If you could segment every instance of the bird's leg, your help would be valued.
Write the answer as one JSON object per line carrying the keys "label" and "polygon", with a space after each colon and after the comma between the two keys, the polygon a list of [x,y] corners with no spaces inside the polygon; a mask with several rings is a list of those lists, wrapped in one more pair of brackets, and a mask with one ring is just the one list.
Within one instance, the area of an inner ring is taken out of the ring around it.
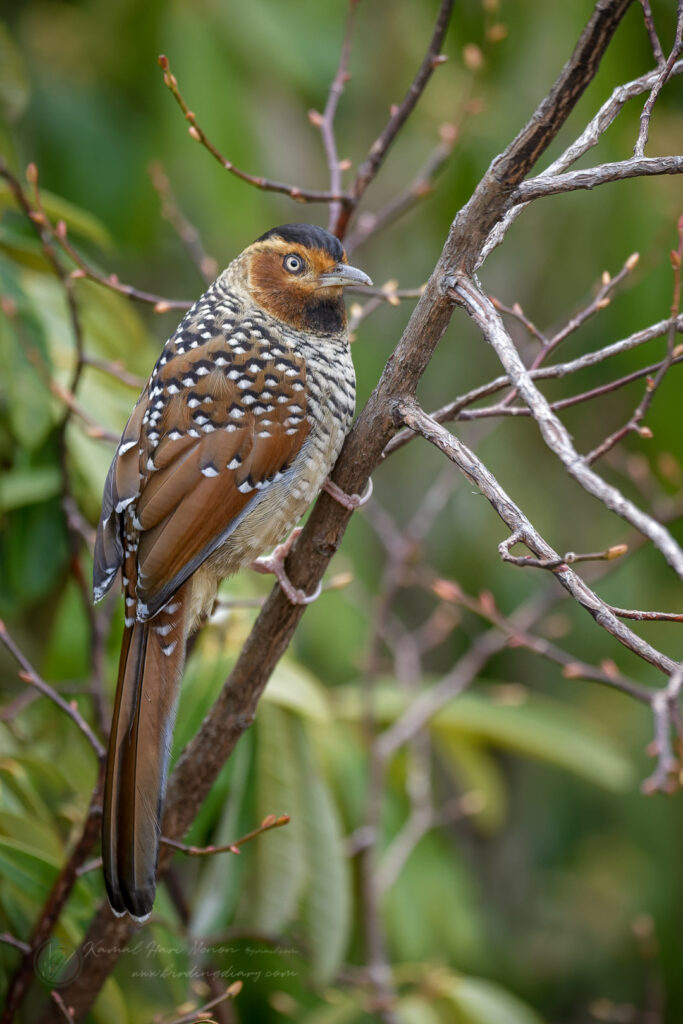
{"label": "bird's leg", "polygon": [[365,489],[363,495],[353,494],[348,494],[328,478],[323,485],[322,490],[326,491],[330,496],[345,508],[351,511],[358,509],[367,503],[371,497],[373,492],[372,478],[369,478]]}
{"label": "bird's leg", "polygon": [[319,582],[314,594],[308,595],[301,589],[294,587],[284,569],[284,563],[293,545],[303,530],[297,526],[283,543],[279,544],[269,556],[262,556],[251,563],[249,567],[256,572],[275,575],[281,588],[290,602],[294,604],[310,604],[318,598],[322,590],[322,584]]}

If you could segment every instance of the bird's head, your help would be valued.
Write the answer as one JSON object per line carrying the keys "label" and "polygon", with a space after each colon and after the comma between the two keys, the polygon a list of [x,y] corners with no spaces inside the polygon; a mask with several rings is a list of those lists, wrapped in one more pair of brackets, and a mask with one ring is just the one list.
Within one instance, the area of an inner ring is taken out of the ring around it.
{"label": "bird's head", "polygon": [[372,285],[371,280],[365,273],[349,265],[341,241],[325,230],[311,224],[287,224],[272,229],[258,239],[244,253],[249,291],[257,303],[271,315],[297,329],[323,335],[340,333],[345,329],[346,319],[342,288],[351,285]]}

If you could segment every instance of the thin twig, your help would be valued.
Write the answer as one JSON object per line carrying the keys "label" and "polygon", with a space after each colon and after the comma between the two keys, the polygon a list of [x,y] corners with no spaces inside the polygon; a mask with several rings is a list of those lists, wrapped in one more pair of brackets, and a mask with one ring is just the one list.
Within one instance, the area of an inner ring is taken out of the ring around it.
{"label": "thin twig", "polygon": [[[642,158],[648,139],[649,125],[653,109],[658,96],[671,74],[675,63],[683,48],[683,0],[678,0],[677,7],[677,19],[674,43],[670,54],[649,94],[641,113],[639,133],[634,148],[634,155]],[[648,24],[647,11],[646,12],[646,24]]]}
{"label": "thin twig", "polygon": [[654,59],[657,64],[663,63],[665,59],[663,51],[656,30],[649,0],[639,0],[643,11],[645,26],[649,37],[653,52]]}
{"label": "thin twig", "polygon": [[[337,71],[331,84],[326,103],[322,116],[315,111],[309,112],[309,119],[319,127],[327,160],[331,193],[342,194],[342,176],[343,166],[339,159],[334,129],[334,121],[338,105],[346,84],[350,77],[348,69],[351,49],[351,40],[356,10],[359,0],[349,0],[349,7],[346,25]],[[342,200],[334,199],[329,203],[329,213],[328,230],[332,233],[336,233],[338,224],[342,215],[343,205]]]}
{"label": "thin twig", "polygon": [[190,126],[188,130],[191,137],[205,147],[224,169],[249,184],[262,190],[285,194],[299,202],[317,202],[326,203],[348,199],[346,194],[327,191],[308,190],[262,177],[252,175],[236,167],[231,161],[224,157],[206,135],[199,125],[195,114],[188,106],[180,91],[176,77],[171,71],[168,58],[163,54],[158,57],[158,62],[163,71],[164,82],[178,104]]}
{"label": "thin twig", "polygon": [[240,979],[230,985],[223,993],[210,1001],[180,1017],[176,1017],[168,1024],[203,1024],[201,1018],[205,1016],[209,1011],[227,1000],[235,998],[242,991],[243,983]]}
{"label": "thin twig", "polygon": [[5,646],[20,666],[19,678],[34,687],[55,704],[73,721],[85,737],[100,761],[104,759],[105,749],[79,711],[75,701],[67,702],[47,683],[39,676],[21,650],[8,633],[5,623],[0,619],[0,640]]}
{"label": "thin twig", "polygon": [[[501,554],[514,543],[522,541],[537,558],[554,560],[560,557],[541,536],[523,512],[510,498],[490,472],[470,449],[425,413],[414,399],[399,401],[397,411],[404,423],[436,446],[453,461],[459,469],[484,495],[511,531],[510,537],[503,542]],[[668,675],[676,664],[622,624],[607,606],[569,566],[561,565],[552,571],[555,577],[583,608],[591,614],[597,623],[626,647]]]}
{"label": "thin twig", "polygon": [[160,162],[154,161],[147,167],[152,183],[161,201],[161,215],[171,224],[193,263],[206,283],[210,283],[216,278],[218,270],[217,260],[206,253],[198,229],[192,224],[180,208],[168,178]]}
{"label": "thin twig", "polygon": [[285,814],[280,816],[270,815],[266,817],[259,827],[242,837],[228,844],[217,846],[212,845],[201,847],[181,843],[165,836],[161,836],[161,842],[173,849],[189,856],[212,856],[220,853],[227,852],[238,854],[241,847],[263,833],[286,825],[291,821],[290,816]]}
{"label": "thin twig", "polygon": [[368,186],[375,177],[400,129],[409,117],[421,96],[435,68],[445,60],[440,53],[451,16],[454,0],[442,0],[433,32],[425,57],[402,102],[393,110],[390,118],[382,132],[370,148],[368,156],[358,170],[351,191],[352,203],[347,205],[344,214],[337,223],[337,232],[341,238],[345,236],[351,214],[359,202]]}
{"label": "thin twig", "polygon": [[673,297],[671,308],[671,319],[667,339],[667,352],[655,375],[648,378],[644,394],[639,404],[627,423],[610,435],[586,456],[586,463],[592,464],[609,451],[630,432],[637,432],[646,437],[651,437],[652,433],[648,428],[641,425],[663,380],[673,364],[677,361],[675,345],[676,335],[676,325],[680,307],[681,277],[681,264],[683,260],[683,215],[678,222],[679,245],[677,249],[671,251],[671,259],[674,280]]}

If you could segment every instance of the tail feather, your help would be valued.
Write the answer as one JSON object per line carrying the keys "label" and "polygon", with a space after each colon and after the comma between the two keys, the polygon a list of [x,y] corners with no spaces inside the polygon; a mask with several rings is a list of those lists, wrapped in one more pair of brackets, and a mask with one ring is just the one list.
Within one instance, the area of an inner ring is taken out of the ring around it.
{"label": "tail feather", "polygon": [[185,659],[185,598],[179,591],[169,606],[148,622],[135,621],[125,627],[109,746],[103,808],[102,847],[105,882],[111,907],[116,914],[128,912],[137,918],[145,918],[151,911],[155,895],[161,819],[179,688]]}

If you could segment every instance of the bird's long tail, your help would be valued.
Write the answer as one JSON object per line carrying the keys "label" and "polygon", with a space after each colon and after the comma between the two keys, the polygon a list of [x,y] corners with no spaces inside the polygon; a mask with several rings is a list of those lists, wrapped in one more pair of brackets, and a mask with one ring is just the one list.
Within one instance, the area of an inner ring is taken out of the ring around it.
{"label": "bird's long tail", "polygon": [[169,604],[151,620],[129,622],[124,631],[108,754],[103,806],[102,851],[105,882],[111,907],[116,914],[129,913],[140,920],[148,917],[154,902],[161,819],[177,701],[185,658],[187,609],[186,585],[178,591]]}

